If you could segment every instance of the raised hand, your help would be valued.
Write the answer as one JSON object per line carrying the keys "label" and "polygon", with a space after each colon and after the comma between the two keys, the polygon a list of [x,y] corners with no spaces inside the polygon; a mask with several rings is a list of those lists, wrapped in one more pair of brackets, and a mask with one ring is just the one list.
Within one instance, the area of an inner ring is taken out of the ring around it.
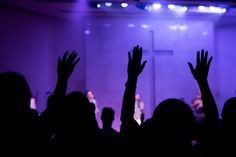
{"label": "raised hand", "polygon": [[[80,58],[77,58],[77,54],[74,50],[70,55],[68,50],[63,56],[62,59],[60,57],[58,58],[57,69],[58,76],[59,78],[68,79],[69,77],[72,73],[76,65],[80,60]],[[68,53],[69,55],[68,57]]]}
{"label": "raised hand", "polygon": [[143,70],[147,61],[145,60],[141,65],[142,55],[142,47],[137,46],[133,48],[133,53],[131,58],[131,54],[129,51],[128,56],[128,78],[137,78],[139,75]]}
{"label": "raised hand", "polygon": [[207,78],[208,78],[208,74],[210,65],[213,58],[214,57],[210,57],[209,61],[208,58],[208,52],[203,49],[202,48],[201,53],[201,55],[199,50],[197,53],[197,64],[195,68],[193,66],[191,63],[188,63],[188,64],[193,75],[198,84],[201,91],[203,103],[204,112],[205,114],[205,118],[204,120],[206,124],[207,128],[208,135],[206,136],[211,136],[212,139],[218,138],[214,136],[217,131],[216,129],[219,127],[219,116],[216,103],[210,89]]}
{"label": "raised hand", "polygon": [[213,58],[212,55],[208,61],[208,51],[204,51],[204,49],[201,49],[201,55],[199,50],[197,53],[196,63],[197,62],[195,69],[192,64],[193,63],[188,62],[188,64],[192,74],[196,80],[197,82],[201,83],[203,81],[207,81],[208,74],[210,65]]}

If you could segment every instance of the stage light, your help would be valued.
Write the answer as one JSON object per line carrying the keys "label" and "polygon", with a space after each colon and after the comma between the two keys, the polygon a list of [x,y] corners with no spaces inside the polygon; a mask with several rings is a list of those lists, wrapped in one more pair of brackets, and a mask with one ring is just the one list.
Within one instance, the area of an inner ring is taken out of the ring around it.
{"label": "stage light", "polygon": [[127,27],[133,28],[134,26],[135,25],[131,23],[127,25],[129,26]]}
{"label": "stage light", "polygon": [[105,2],[105,6],[110,7],[112,6],[112,3],[110,2]]}
{"label": "stage light", "polygon": [[97,8],[101,8],[101,4],[97,4],[96,8],[97,6]]}
{"label": "stage light", "polygon": [[146,5],[144,9],[150,11],[152,11],[153,7],[149,5],[147,5],[147,7]]}
{"label": "stage light", "polygon": [[183,31],[187,30],[187,25],[182,25],[176,24],[174,25],[169,25],[169,29],[174,30],[178,30]]}
{"label": "stage light", "polygon": [[151,6],[156,10],[157,10],[161,8],[163,6],[159,3],[155,3]]}
{"label": "stage light", "polygon": [[189,9],[185,6],[178,6],[172,5],[168,5],[168,8],[176,12],[185,12]]}
{"label": "stage light", "polygon": [[208,35],[208,34],[205,30],[202,34],[205,36]]}
{"label": "stage light", "polygon": [[228,10],[225,8],[224,8],[222,9],[222,13],[224,13]]}
{"label": "stage light", "polygon": [[200,11],[204,11],[208,10],[208,8],[204,6],[198,6],[198,10]]}
{"label": "stage light", "polygon": [[143,28],[149,28],[150,26],[151,25],[143,24],[140,26]]}
{"label": "stage light", "polygon": [[225,13],[226,11],[226,9],[224,8],[212,6],[210,6],[209,9],[210,12],[215,13]]}
{"label": "stage light", "polygon": [[182,11],[185,12],[189,9],[186,7],[182,7]]}
{"label": "stage light", "polygon": [[178,29],[179,27],[179,30],[183,31],[187,29],[187,26],[185,25],[179,25]]}
{"label": "stage light", "polygon": [[221,13],[219,14],[224,13],[227,11],[226,8],[217,7],[213,6],[205,7],[207,6],[198,6],[198,8],[199,12],[212,13]]}
{"label": "stage light", "polygon": [[84,32],[86,35],[90,34],[90,31],[89,30],[85,30]]}
{"label": "stage light", "polygon": [[175,30],[179,27],[176,25],[169,25],[169,29],[174,30]]}
{"label": "stage light", "polygon": [[175,8],[175,5],[171,4],[170,5],[169,3],[168,8],[172,10]]}
{"label": "stage light", "polygon": [[128,3],[121,3],[121,6],[124,8],[128,7]]}

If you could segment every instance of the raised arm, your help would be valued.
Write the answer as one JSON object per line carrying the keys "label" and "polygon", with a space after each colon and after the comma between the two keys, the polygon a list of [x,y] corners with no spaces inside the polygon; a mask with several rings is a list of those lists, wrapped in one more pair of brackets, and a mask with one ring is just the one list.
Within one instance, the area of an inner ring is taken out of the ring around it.
{"label": "raised arm", "polygon": [[210,89],[208,82],[208,74],[211,62],[213,58],[214,57],[210,57],[209,61],[208,58],[208,51],[204,51],[202,48],[201,53],[198,50],[196,60],[197,63],[195,69],[193,66],[189,61],[188,63],[189,67],[193,76],[197,82],[201,91],[203,103],[203,107],[205,115],[205,119],[208,124],[206,125],[210,126],[209,125],[215,128],[216,127],[218,127],[219,123],[219,116],[216,103]]}
{"label": "raised arm", "polygon": [[45,111],[41,114],[40,118],[41,132],[44,135],[41,137],[45,137],[50,139],[53,131],[55,129],[58,118],[58,108],[60,108],[60,104],[62,103],[63,98],[66,94],[66,92],[68,80],[74,69],[76,65],[79,61],[81,59],[77,58],[77,52],[76,54],[74,50],[70,55],[68,50],[63,56],[63,58],[58,58],[57,69],[57,76],[58,74],[56,86],[52,95],[48,98],[47,107]]}
{"label": "raised arm", "polygon": [[130,51],[128,54],[128,79],[125,85],[126,85],[125,91],[124,93],[122,107],[121,114],[121,118],[122,126],[126,126],[130,124],[131,123],[135,122],[134,117],[133,119],[135,104],[135,94],[137,81],[138,77],[145,67],[146,61],[142,62],[141,63],[142,57],[142,47],[137,46],[133,48],[133,52],[132,57]]}
{"label": "raised arm", "polygon": [[[77,63],[79,62],[80,58],[77,58],[77,54],[74,50],[70,55],[68,50],[63,56],[61,59],[59,56],[57,66],[57,76],[58,74],[56,86],[54,90],[53,95],[58,96],[64,96],[66,93],[68,80],[74,69]],[[68,55],[69,53],[69,57]]]}

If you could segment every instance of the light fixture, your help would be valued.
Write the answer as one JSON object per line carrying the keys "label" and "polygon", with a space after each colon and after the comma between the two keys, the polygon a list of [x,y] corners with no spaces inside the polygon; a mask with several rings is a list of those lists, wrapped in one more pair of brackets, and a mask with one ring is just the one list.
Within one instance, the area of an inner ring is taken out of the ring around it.
{"label": "light fixture", "polygon": [[101,4],[98,3],[96,6],[97,8],[101,8]]}
{"label": "light fixture", "polygon": [[156,10],[157,10],[161,8],[163,6],[159,3],[155,3],[151,6]]}
{"label": "light fixture", "polygon": [[105,2],[105,6],[110,7],[112,6],[112,3],[110,2]]}
{"label": "light fixture", "polygon": [[128,3],[121,3],[121,6],[124,8],[128,7]]}
{"label": "light fixture", "polygon": [[175,8],[175,5],[171,4],[170,5],[169,3],[168,8],[172,10]]}

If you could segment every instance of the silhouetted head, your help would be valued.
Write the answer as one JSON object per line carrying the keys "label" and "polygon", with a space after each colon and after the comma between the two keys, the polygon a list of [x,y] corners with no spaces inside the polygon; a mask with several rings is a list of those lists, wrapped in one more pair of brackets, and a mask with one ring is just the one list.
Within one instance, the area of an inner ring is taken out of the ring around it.
{"label": "silhouetted head", "polygon": [[157,129],[159,133],[163,134],[163,136],[167,136],[164,138],[171,138],[174,140],[175,138],[180,139],[184,141],[188,141],[191,140],[193,134],[193,130],[195,123],[195,118],[191,109],[187,104],[182,101],[178,99],[169,99],[162,101],[156,108],[153,115],[152,120],[154,124],[153,124]]}
{"label": "silhouetted head", "polygon": [[95,105],[92,103],[90,103],[86,96],[82,93],[78,91],[74,91],[76,92],[72,92],[67,95],[65,100],[65,104],[62,109],[62,111],[65,115],[65,117],[67,125],[75,125],[75,128],[77,125],[86,126],[93,126],[97,125],[96,119],[95,116]]}
{"label": "silhouetted head", "polygon": [[114,120],[115,111],[111,108],[109,107],[104,107],[102,110],[101,121],[102,119],[103,125],[105,125],[111,127],[112,125],[112,123]]}
{"label": "silhouetted head", "polygon": [[1,112],[5,112],[6,114],[9,112],[16,113],[28,111],[30,110],[30,106],[31,92],[29,87],[24,77],[21,75],[17,73],[13,72],[2,72],[4,73],[0,73],[0,108]]}
{"label": "silhouetted head", "polygon": [[[229,99],[225,102],[222,112],[222,121],[224,124],[231,125],[235,125],[236,119],[236,97],[233,97]],[[232,124],[233,123],[235,124]]]}

